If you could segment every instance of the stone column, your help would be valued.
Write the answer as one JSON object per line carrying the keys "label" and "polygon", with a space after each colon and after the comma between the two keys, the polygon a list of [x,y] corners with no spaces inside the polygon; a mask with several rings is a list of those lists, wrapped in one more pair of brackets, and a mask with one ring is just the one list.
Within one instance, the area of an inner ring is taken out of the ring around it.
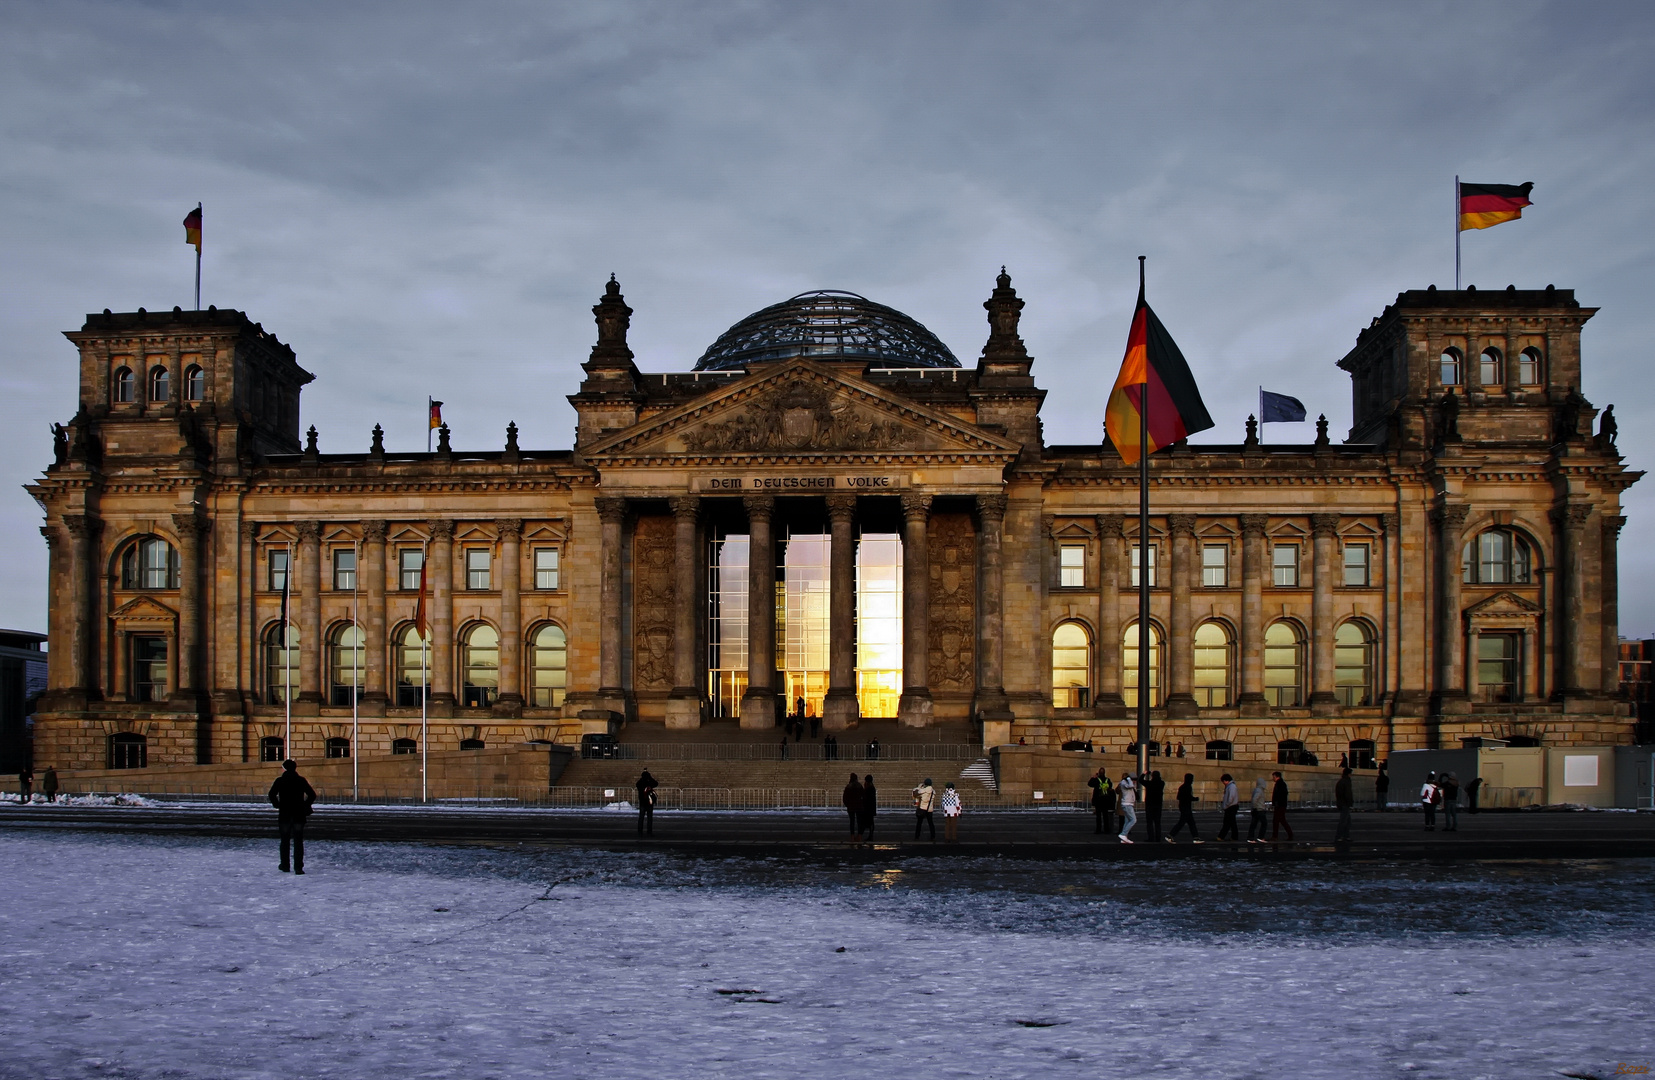
{"label": "stone column", "polygon": [[826,500],[830,523],[830,614],[829,689],[824,702],[823,727],[830,731],[841,731],[853,726],[859,721],[859,703],[855,680],[856,650],[855,625],[856,596],[854,524],[856,497],[852,495],[829,495]]}
{"label": "stone column", "polygon": [[1334,615],[1335,555],[1339,514],[1312,514],[1310,518],[1313,541],[1313,582],[1311,645],[1311,691],[1309,703],[1314,715],[1338,715],[1338,700],[1335,691],[1335,640]]}
{"label": "stone column", "polygon": [[909,492],[901,497],[905,523],[903,550],[904,689],[899,702],[899,720],[904,726],[921,727],[930,725],[933,705],[928,683],[929,614],[928,519],[932,495]]}
{"label": "stone column", "polygon": [[1099,710],[1108,710],[1111,716],[1124,716],[1124,699],[1122,693],[1121,660],[1123,632],[1119,602],[1123,571],[1122,547],[1124,535],[1122,516],[1116,514],[1097,516],[1100,545],[1099,606],[1097,654],[1098,658],[1097,692],[1094,699],[1095,705]]}
{"label": "stone column", "polygon": [[675,519],[675,557],[674,684],[667,702],[665,720],[667,728],[692,729],[700,726],[704,710],[704,699],[698,687],[696,642],[697,580],[697,530],[701,499],[696,496],[678,496],[669,500]]}
{"label": "stone column", "polygon": [[601,547],[600,609],[598,615],[600,630],[600,683],[599,696],[606,707],[615,713],[624,713],[625,690],[622,684],[622,564],[626,499],[601,496],[594,501],[600,519]]}
{"label": "stone column", "polygon": [[1433,510],[1438,557],[1436,607],[1438,658],[1436,685],[1434,695],[1437,714],[1469,712],[1469,701],[1465,691],[1464,662],[1464,633],[1461,594],[1462,579],[1461,558],[1463,525],[1469,508],[1460,504],[1443,504]]}
{"label": "stone column", "polygon": [[366,598],[366,613],[362,621],[365,671],[361,705],[382,708],[388,703],[386,672],[387,665],[386,555],[387,522],[381,520],[362,521],[364,565],[358,567],[359,581]]}
{"label": "stone column", "polygon": [[1561,554],[1563,605],[1557,632],[1561,669],[1556,683],[1563,698],[1581,698],[1590,695],[1602,680],[1586,661],[1587,646],[1588,578],[1587,526],[1592,512],[1591,506],[1583,503],[1571,503],[1553,513],[1561,534],[1559,548]]}
{"label": "stone column", "polygon": [[522,646],[521,615],[521,543],[523,528],[523,519],[500,519],[495,522],[501,545],[501,586],[499,675],[499,694],[494,712],[505,717],[521,716],[524,701],[521,691],[521,664]]}
{"label": "stone column", "polygon": [[1186,719],[1200,715],[1193,694],[1193,633],[1191,625],[1191,576],[1196,570],[1193,555],[1196,516],[1192,514],[1170,514],[1167,519],[1171,538],[1171,554],[1169,570],[1170,612],[1166,645],[1170,652],[1170,692],[1165,702],[1169,719]]}
{"label": "stone column", "polygon": [[[1006,495],[997,493],[977,496],[978,525],[977,544],[977,614],[976,647],[978,660],[975,711],[979,721],[1009,723],[1013,718],[1004,688],[1004,605],[1003,524],[1008,501]],[[1011,730],[1007,727],[1003,735],[993,745],[1009,740]]]}
{"label": "stone column", "polygon": [[[259,528],[256,523],[243,520],[239,526],[238,585],[239,622],[241,629],[238,644],[238,678],[239,706],[245,719],[248,707],[259,698],[261,691],[258,685],[262,642],[261,628],[256,617],[255,597],[261,573],[257,540]],[[249,759],[245,723],[243,727],[243,761]]]}
{"label": "stone column", "polygon": [[428,551],[430,563],[426,576],[433,614],[429,625],[431,636],[430,709],[437,709],[440,715],[448,716],[456,702],[454,687],[453,550],[455,528],[452,520],[433,520],[428,522],[431,536]]}
{"label": "stone column", "polygon": [[1238,698],[1239,716],[1258,718],[1269,715],[1269,706],[1263,694],[1263,660],[1264,638],[1262,598],[1262,586],[1266,563],[1265,533],[1268,517],[1264,514],[1239,514],[1239,523],[1242,535],[1242,607],[1241,632],[1239,640],[1241,692]]}
{"label": "stone column", "polygon": [[193,513],[173,515],[173,522],[179,538],[180,565],[177,684],[171,689],[170,698],[178,706],[193,707],[201,696],[203,603],[201,542],[209,527],[209,522]]}
{"label": "stone column", "polygon": [[68,645],[69,659],[67,674],[71,701],[65,707],[72,708],[84,707],[85,702],[96,695],[91,653],[94,639],[93,543],[102,523],[89,515],[64,515],[63,522],[69,534],[69,594],[70,604]]}
{"label": "stone column", "polygon": [[1601,597],[1601,642],[1600,665],[1602,673],[1601,691],[1606,695],[1618,695],[1620,691],[1618,622],[1618,536],[1626,521],[1624,516],[1602,516],[1602,525],[1600,563]]}
{"label": "stone column", "polygon": [[777,718],[775,644],[775,583],[776,561],[772,525],[774,498],[765,494],[744,497],[749,524],[748,637],[748,684],[740,703],[740,724],[741,728],[766,729],[775,728]]}
{"label": "stone column", "polygon": [[320,588],[321,580],[320,522],[302,521],[296,525],[300,540],[297,557],[302,574],[299,584],[301,596],[299,613],[300,629],[300,691],[295,702],[315,706],[323,701],[322,687],[324,678],[326,649],[322,640]]}

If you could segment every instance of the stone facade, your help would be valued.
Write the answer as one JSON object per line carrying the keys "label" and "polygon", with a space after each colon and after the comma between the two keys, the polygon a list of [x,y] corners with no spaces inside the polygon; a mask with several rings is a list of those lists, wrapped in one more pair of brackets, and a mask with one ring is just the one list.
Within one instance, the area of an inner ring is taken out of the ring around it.
{"label": "stone facade", "polygon": [[[912,366],[778,349],[740,369],[643,374],[625,343],[631,313],[613,280],[595,309],[599,338],[584,366],[573,450],[499,450],[455,451],[444,428],[435,453],[387,453],[376,427],[367,453],[321,453],[314,428],[300,441],[299,390],[312,379],[285,345],[237,311],[100,314],[67,336],[80,350],[79,410],[57,433],[54,462],[36,483],[50,552],[49,686],[35,725],[36,762],[68,769],[127,764],[140,742],[149,765],[243,762],[272,751],[321,758],[349,738],[355,693],[363,757],[424,736],[433,750],[540,740],[566,743],[624,720],[691,728],[774,726],[786,706],[772,605],[747,606],[748,667],[723,708],[710,671],[710,544],[728,533],[751,543],[750,595],[768,598],[789,528],[822,536],[824,648],[811,705],[834,731],[859,723],[857,537],[885,535],[902,550],[901,667],[888,712],[907,726],[974,724],[987,744],[1085,739],[1117,752],[1134,739],[1138,477],[1108,445],[1046,446],[1038,417],[1043,397],[1017,329],[1023,306],[1003,273],[987,304],[991,332],[976,367]],[[1352,376],[1355,420],[1347,442],[1264,447],[1251,424],[1242,444],[1176,445],[1151,460],[1153,730],[1156,741],[1262,761],[1452,745],[1472,735],[1564,744],[1628,742],[1634,724],[1617,679],[1616,553],[1622,491],[1641,475],[1622,466],[1611,421],[1580,397],[1580,328],[1593,313],[1567,291],[1437,292],[1400,293],[1338,363]]]}

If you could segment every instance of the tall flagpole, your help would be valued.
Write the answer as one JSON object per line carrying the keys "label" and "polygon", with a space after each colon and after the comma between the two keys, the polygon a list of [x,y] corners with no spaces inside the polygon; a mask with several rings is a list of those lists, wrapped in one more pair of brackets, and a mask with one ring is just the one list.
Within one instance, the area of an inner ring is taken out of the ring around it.
{"label": "tall flagpole", "polygon": [[[195,310],[199,312],[201,308],[201,269],[202,247],[200,241],[196,244],[195,291]],[[202,212],[202,205],[199,201],[196,213],[199,219]]]}
{"label": "tall flagpole", "polygon": [[291,587],[295,567],[292,542],[287,543],[287,566],[284,581],[284,595],[281,645],[283,650],[285,727],[284,746],[284,757],[291,758],[293,754],[291,731],[291,679],[293,660],[290,630],[290,609]]}
{"label": "tall flagpole", "polygon": [[434,399],[428,396],[427,421],[427,453],[431,452],[431,437],[432,425],[429,423],[432,403]]}
{"label": "tall flagpole", "polygon": [[[1148,772],[1148,742],[1150,731],[1150,620],[1149,467],[1149,383],[1140,383],[1140,448],[1139,568],[1137,766],[1140,777]],[[1145,256],[1140,256],[1140,303],[1144,298]]]}
{"label": "tall flagpole", "polygon": [[1461,237],[1460,220],[1462,200],[1460,178],[1456,174],[1455,181],[1455,195],[1454,218],[1455,240],[1455,287],[1458,292],[1461,287]]}
{"label": "tall flagpole", "polygon": [[361,687],[362,665],[362,636],[359,623],[360,544],[356,541],[353,545],[353,581],[352,624],[355,641],[355,661],[353,669],[351,758],[353,765],[353,802],[359,800],[359,718],[358,701]]}
{"label": "tall flagpole", "polygon": [[[429,680],[428,666],[429,636],[428,630],[421,630],[422,646],[421,740],[420,738],[422,803],[428,801],[428,780],[427,776],[428,754],[428,708],[427,704]],[[428,552],[428,543],[422,543],[421,573],[423,582],[426,571]]]}

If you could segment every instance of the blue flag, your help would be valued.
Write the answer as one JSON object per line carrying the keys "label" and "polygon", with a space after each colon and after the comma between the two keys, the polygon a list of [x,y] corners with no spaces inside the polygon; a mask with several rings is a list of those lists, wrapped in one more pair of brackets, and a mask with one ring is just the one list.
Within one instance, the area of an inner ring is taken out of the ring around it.
{"label": "blue flag", "polygon": [[1300,400],[1290,396],[1261,390],[1260,423],[1279,422],[1304,422],[1307,417],[1307,410]]}

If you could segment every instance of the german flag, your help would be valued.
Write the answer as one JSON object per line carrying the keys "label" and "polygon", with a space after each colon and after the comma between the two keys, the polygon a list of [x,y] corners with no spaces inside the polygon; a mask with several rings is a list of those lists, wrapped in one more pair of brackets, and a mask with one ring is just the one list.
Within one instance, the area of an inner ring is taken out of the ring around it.
{"label": "german flag", "polygon": [[1145,300],[1142,278],[1123,363],[1106,408],[1106,429],[1109,438],[1126,464],[1139,462],[1141,429],[1147,407],[1148,427],[1148,453],[1153,453],[1189,435],[1214,426],[1185,359],[1172,338]]}
{"label": "german flag", "polygon": [[186,232],[186,243],[194,246],[199,254],[202,249],[202,206],[199,206],[189,213],[183,222]]}
{"label": "german flag", "polygon": [[1459,231],[1488,228],[1521,217],[1522,208],[1531,205],[1529,195],[1534,183],[1529,182],[1519,185],[1484,185],[1459,183]]}

